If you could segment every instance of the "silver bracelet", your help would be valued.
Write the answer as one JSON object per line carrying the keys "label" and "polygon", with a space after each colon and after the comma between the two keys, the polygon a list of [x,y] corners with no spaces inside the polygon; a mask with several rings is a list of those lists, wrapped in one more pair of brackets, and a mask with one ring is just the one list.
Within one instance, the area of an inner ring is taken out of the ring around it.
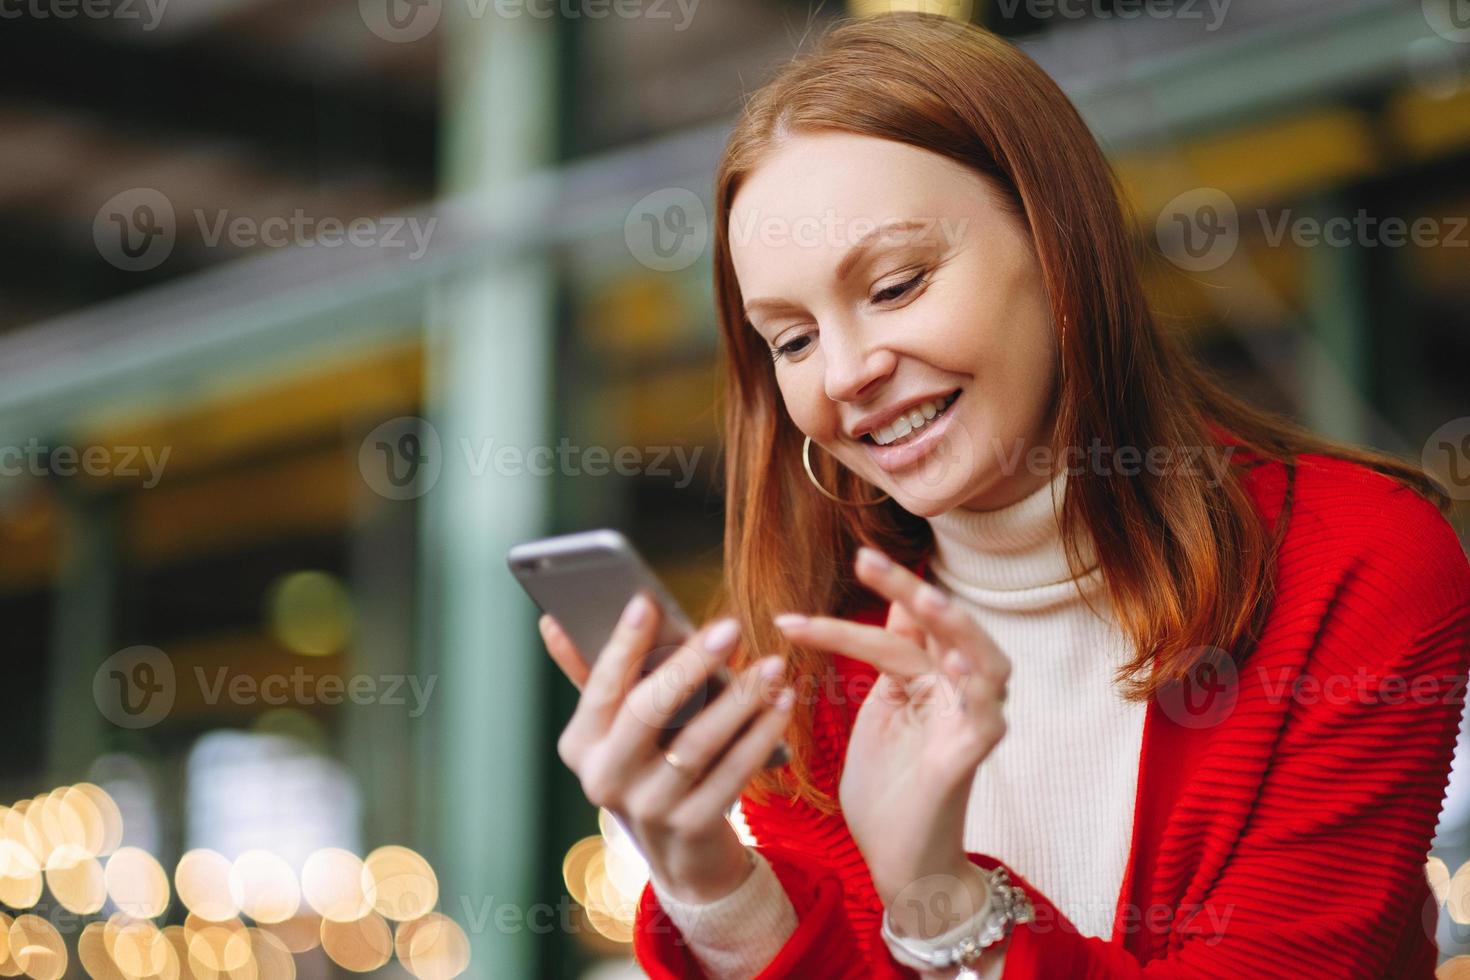
{"label": "silver bracelet", "polygon": [[896,958],[905,965],[917,969],[944,969],[959,966],[961,978],[979,976],[971,967],[988,948],[1008,937],[1016,924],[1032,921],[1034,914],[1032,903],[1020,887],[1012,884],[1005,869],[999,866],[988,873],[990,898],[988,908],[974,935],[966,936],[953,946],[936,949],[896,935],[892,930],[887,908],[882,915],[881,935]]}

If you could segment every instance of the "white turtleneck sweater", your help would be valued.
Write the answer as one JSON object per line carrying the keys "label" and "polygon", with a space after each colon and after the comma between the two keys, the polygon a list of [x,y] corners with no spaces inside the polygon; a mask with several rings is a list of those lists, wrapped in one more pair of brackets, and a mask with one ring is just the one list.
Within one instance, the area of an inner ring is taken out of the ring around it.
{"label": "white turtleneck sweater", "polygon": [[[929,565],[935,583],[963,605],[1012,662],[1006,705],[1007,734],[977,770],[966,812],[965,850],[996,856],[1045,894],[1084,935],[1109,938],[1130,845],[1145,705],[1122,700],[1112,672],[1130,657],[1130,646],[1113,616],[1090,537],[1080,540],[1084,572],[1078,581],[1102,616],[1095,615],[1079,597],[1067,565],[1057,516],[1067,480],[1065,471],[1034,493],[1006,507],[985,512],[957,508],[930,520],[937,546]],[[734,892],[710,904],[678,902],[654,879],[655,894],[709,976],[718,980],[745,980],[771,961],[797,926],[796,913],[769,864],[755,851],[752,872]],[[1004,956],[988,958],[981,976],[996,980],[1003,969]],[[970,925],[966,922],[936,941],[956,942]]]}

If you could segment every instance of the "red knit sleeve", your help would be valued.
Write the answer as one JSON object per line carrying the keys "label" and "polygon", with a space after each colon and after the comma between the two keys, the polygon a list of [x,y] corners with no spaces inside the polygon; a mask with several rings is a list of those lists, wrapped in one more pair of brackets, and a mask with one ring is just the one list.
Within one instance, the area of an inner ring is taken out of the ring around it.
{"label": "red knit sleeve", "polygon": [[[1150,925],[1142,908],[1123,928],[1167,932],[1167,953],[1142,965],[1122,944],[1080,935],[1043,895],[1022,880],[1037,909],[1037,922],[1019,927],[1011,939],[1002,980],[1195,977],[1433,978],[1437,909],[1423,868],[1438,819],[1463,708],[1466,673],[1470,668],[1470,566],[1452,528],[1420,497],[1406,507],[1398,496],[1386,502],[1371,528],[1377,543],[1365,544],[1351,514],[1341,521],[1317,520],[1292,565],[1299,571],[1310,553],[1319,561],[1315,573],[1336,576],[1324,609],[1310,611],[1292,594],[1311,574],[1286,575],[1280,600],[1291,613],[1278,629],[1301,631],[1299,646],[1307,652],[1296,682],[1282,675],[1257,677],[1248,658],[1241,669],[1239,712],[1278,713],[1283,720],[1263,779],[1224,787],[1222,799],[1237,801],[1248,815],[1240,838],[1212,841],[1204,864],[1219,863],[1206,886],[1180,903],[1176,922]],[[976,863],[993,868],[995,858],[971,854]],[[1250,772],[1243,759],[1235,771]]]}
{"label": "red knit sleeve", "polygon": [[[757,975],[757,980],[780,978],[830,978],[844,980],[882,976],[867,962],[845,910],[845,896],[839,877],[816,857],[783,847],[764,846],[757,848],[766,857],[797,912],[798,926],[774,959]],[[642,892],[634,936],[634,953],[641,967],[654,980],[696,979],[705,975],[679,932],[661,908],[650,884]]]}

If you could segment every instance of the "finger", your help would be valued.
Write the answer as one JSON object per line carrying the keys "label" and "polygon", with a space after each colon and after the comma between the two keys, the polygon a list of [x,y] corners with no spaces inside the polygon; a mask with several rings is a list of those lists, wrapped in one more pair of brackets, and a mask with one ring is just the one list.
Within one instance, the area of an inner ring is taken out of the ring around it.
{"label": "finger", "polygon": [[691,773],[702,776],[737,737],[753,716],[769,708],[774,702],[776,692],[766,691],[786,670],[783,658],[775,655],[763,658],[745,670],[706,708],[698,713],[673,740],[668,749],[680,761],[677,769],[665,759],[654,758],[655,781],[669,799],[677,798],[692,780]]}
{"label": "finger", "polygon": [[597,733],[605,732],[613,722],[628,692],[637,681],[641,665],[649,652],[657,633],[660,614],[657,604],[644,590],[639,590],[626,606],[607,643],[591,666],[571,724],[578,726],[588,725]]}
{"label": "finger", "polygon": [[716,815],[723,815],[765,763],[787,730],[795,701],[795,691],[788,687],[783,689],[773,703],[762,701],[762,709],[743,734],[732,743],[678,806],[681,820],[713,820]]}
{"label": "finger", "polygon": [[960,725],[970,725],[969,719],[981,717],[988,712],[1003,712],[1005,683],[985,674],[973,672],[967,660],[957,651],[949,651],[943,658],[943,680],[936,689],[941,710],[952,711],[958,716],[965,716]]}
{"label": "finger", "polygon": [[920,644],[881,627],[849,621],[841,618],[821,616],[809,617],[792,613],[783,613],[774,618],[775,625],[794,643],[838,652],[874,665],[881,671],[907,676],[934,671],[937,667],[936,658]]}
{"label": "finger", "polygon": [[902,602],[890,602],[885,628],[889,631],[913,641],[917,646],[928,649],[929,640],[922,627],[914,616],[907,609]]}
{"label": "finger", "polygon": [[552,659],[573,684],[580,690],[584,688],[590,669],[579,651],[554,617],[549,614],[543,614],[538,621],[538,628],[543,641]]}
{"label": "finger", "polygon": [[892,602],[901,603],[908,614],[926,631],[934,636],[944,648],[955,649],[968,658],[977,671],[1003,677],[1009,673],[1009,662],[993,640],[970,615],[941,590],[921,578],[875,549],[865,546],[859,549],[856,570],[860,581]]}
{"label": "finger", "polygon": [[683,710],[698,710],[701,705],[689,705],[691,697],[704,688],[709,678],[726,660],[734,649],[739,636],[738,622],[728,616],[699,631],[683,646],[641,681],[630,691],[609,732],[609,740],[619,745],[629,758],[646,757],[653,743],[672,728],[675,717]]}

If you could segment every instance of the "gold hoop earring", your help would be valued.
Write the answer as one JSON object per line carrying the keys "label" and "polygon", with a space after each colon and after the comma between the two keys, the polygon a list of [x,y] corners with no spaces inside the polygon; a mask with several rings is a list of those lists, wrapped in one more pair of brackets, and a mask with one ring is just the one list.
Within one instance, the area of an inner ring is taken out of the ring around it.
{"label": "gold hoop earring", "polygon": [[881,498],[868,501],[848,501],[837,497],[821,486],[813,471],[809,456],[809,452],[812,441],[810,436],[806,436],[802,451],[802,459],[805,471],[812,484],[826,497],[840,504],[856,506],[873,506],[890,498],[886,491]]}

